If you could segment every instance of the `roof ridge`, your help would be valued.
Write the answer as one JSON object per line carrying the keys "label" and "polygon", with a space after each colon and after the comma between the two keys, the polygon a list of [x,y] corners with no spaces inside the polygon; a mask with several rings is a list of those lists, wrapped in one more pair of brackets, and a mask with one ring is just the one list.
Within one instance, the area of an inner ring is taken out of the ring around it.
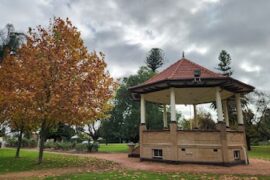
{"label": "roof ridge", "polygon": [[175,69],[168,78],[168,79],[173,77],[177,71],[179,67],[182,63],[184,59],[185,58],[183,58],[179,60],[175,63],[178,63],[176,68]]}

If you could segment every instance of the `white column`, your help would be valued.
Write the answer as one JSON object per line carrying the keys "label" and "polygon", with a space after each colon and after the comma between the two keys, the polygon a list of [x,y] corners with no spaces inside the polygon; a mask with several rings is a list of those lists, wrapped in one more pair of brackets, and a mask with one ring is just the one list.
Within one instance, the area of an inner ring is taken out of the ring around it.
{"label": "white column", "polygon": [[238,93],[236,94],[235,95],[236,104],[237,114],[238,124],[244,125],[242,124],[244,124],[242,110],[241,103],[240,94]]}
{"label": "white column", "polygon": [[198,128],[197,115],[196,105],[194,103],[193,105],[194,117],[193,117],[195,125],[195,128]]}
{"label": "white column", "polygon": [[218,118],[218,122],[222,122],[223,121],[222,106],[221,98],[220,93],[220,89],[218,86],[216,89],[216,102],[217,110]]}
{"label": "white column", "polygon": [[144,94],[141,94],[141,124],[145,124],[145,103]]}
{"label": "white column", "polygon": [[168,127],[167,118],[167,109],[165,103],[163,106],[163,122],[164,128],[167,128]]}
{"label": "white column", "polygon": [[223,108],[224,118],[226,123],[226,127],[229,127],[229,120],[228,111],[227,100],[224,100],[223,103]]}
{"label": "white column", "polygon": [[175,93],[174,88],[171,88],[170,91],[170,99],[171,113],[171,122],[175,122],[176,120],[176,114],[175,99]]}

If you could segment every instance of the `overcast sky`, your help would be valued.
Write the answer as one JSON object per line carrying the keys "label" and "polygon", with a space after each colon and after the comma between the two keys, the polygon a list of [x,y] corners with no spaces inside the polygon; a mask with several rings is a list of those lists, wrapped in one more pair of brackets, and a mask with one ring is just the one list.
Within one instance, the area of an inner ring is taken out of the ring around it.
{"label": "overcast sky", "polygon": [[67,0],[0,0],[0,27],[4,27],[8,23],[12,23],[18,31],[27,31],[28,27],[34,27],[39,24],[44,25],[48,25],[49,19],[55,16],[64,18],[69,17],[73,23],[82,32],[82,36],[89,50],[101,51],[105,53],[109,71],[115,77],[119,77],[135,73],[138,69],[138,67],[144,65],[145,58],[149,50],[154,47],[158,47],[164,50],[166,58],[164,68],[181,58],[182,51],[185,51],[185,57],[213,70],[216,67],[218,54],[223,48],[231,54],[234,73],[233,77],[250,84],[261,90],[267,91],[270,87],[270,35],[270,0],[186,0],[137,0],[133,1],[127,0],[80,0],[75,1]]}

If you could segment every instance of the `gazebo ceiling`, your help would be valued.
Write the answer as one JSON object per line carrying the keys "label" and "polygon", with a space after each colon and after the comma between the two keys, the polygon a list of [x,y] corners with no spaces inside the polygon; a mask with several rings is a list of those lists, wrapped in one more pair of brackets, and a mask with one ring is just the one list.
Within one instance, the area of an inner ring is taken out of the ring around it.
{"label": "gazebo ceiling", "polygon": [[226,98],[233,95],[235,93],[248,93],[254,90],[254,87],[239,81],[233,78],[222,75],[223,74],[216,73],[201,66],[184,58],[183,58],[178,61],[170,66],[166,69],[158,74],[154,76],[142,84],[129,88],[133,95],[134,99],[139,99],[141,94],[145,94],[146,100],[154,102],[163,103],[169,103],[168,93],[168,89],[172,87],[176,87],[176,103],[188,104],[197,103],[204,103],[213,101],[215,97],[214,96],[215,87],[220,87],[223,91],[222,98]]}
{"label": "gazebo ceiling", "polygon": [[[176,104],[200,104],[212,102],[216,100],[216,95],[215,97],[216,89],[214,88],[175,88],[175,98]],[[151,102],[163,104],[170,104],[170,89],[164,89],[164,90],[148,93],[144,95],[145,100]],[[223,89],[220,93],[222,99],[226,99],[234,94],[230,92]]]}

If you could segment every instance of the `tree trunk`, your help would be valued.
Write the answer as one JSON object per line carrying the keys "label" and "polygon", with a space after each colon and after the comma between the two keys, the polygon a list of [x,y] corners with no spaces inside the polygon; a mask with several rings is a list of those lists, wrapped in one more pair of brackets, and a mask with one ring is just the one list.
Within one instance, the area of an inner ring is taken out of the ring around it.
{"label": "tree trunk", "polygon": [[92,151],[92,147],[90,143],[90,139],[88,139],[88,144],[87,151],[90,152]]}
{"label": "tree trunk", "polygon": [[46,136],[46,132],[45,121],[43,121],[41,126],[40,135],[39,151],[38,162],[38,164],[41,164],[43,159],[44,145]]}
{"label": "tree trunk", "polygon": [[23,130],[20,130],[19,132],[18,141],[16,153],[15,158],[19,158],[20,154],[21,145],[22,141],[22,138]]}
{"label": "tree trunk", "polygon": [[246,135],[247,146],[247,150],[250,151],[251,149],[250,137]]}

